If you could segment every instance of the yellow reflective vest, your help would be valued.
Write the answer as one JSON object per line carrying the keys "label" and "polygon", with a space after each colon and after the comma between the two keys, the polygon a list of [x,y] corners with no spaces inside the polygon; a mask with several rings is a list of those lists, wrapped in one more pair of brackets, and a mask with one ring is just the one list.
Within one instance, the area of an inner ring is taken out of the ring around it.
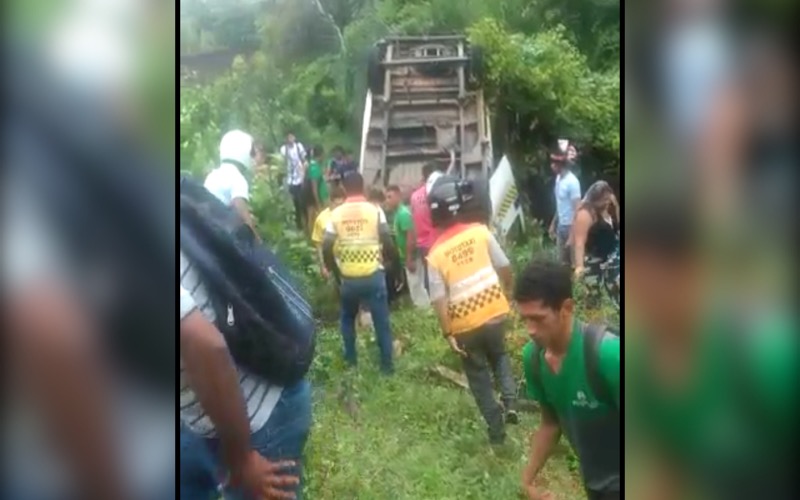
{"label": "yellow reflective vest", "polygon": [[452,228],[441,235],[428,255],[428,263],[441,274],[448,292],[447,300],[450,325],[450,334],[455,335],[477,329],[491,320],[509,314],[510,308],[497,273],[492,263],[488,244],[490,236],[490,230],[483,224],[467,224]]}
{"label": "yellow reflective vest", "polygon": [[380,209],[371,203],[362,198],[353,198],[333,210],[330,216],[330,221],[337,236],[335,249],[334,253],[343,278],[355,278],[369,276],[382,268],[381,246],[379,233]]}

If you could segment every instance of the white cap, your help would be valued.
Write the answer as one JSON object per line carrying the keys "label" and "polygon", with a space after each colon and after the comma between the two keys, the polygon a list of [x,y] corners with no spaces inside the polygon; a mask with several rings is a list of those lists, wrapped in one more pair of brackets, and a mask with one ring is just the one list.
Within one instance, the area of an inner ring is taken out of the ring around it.
{"label": "white cap", "polygon": [[254,144],[254,140],[252,136],[240,130],[234,130],[225,134],[221,140],[219,149],[220,155],[220,162],[233,161],[242,164],[246,169],[251,169],[253,160],[251,155]]}

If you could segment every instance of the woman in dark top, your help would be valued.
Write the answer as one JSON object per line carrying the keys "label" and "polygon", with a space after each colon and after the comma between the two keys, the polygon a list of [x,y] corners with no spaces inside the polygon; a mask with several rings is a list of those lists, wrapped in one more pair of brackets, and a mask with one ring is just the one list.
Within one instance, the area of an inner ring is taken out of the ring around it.
{"label": "woman in dark top", "polygon": [[611,186],[606,181],[597,181],[588,189],[576,212],[571,235],[576,277],[582,277],[596,299],[604,288],[618,306],[619,288],[619,207]]}

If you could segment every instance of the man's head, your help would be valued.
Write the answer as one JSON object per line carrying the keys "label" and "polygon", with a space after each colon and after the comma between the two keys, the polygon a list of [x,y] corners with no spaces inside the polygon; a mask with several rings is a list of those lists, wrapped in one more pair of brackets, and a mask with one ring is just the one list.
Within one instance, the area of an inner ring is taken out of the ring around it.
{"label": "man's head", "polygon": [[355,196],[364,195],[364,180],[362,175],[357,172],[349,172],[342,180],[342,186],[348,196]]}
{"label": "man's head", "polygon": [[332,150],[332,154],[335,160],[342,160],[344,154],[343,149],[342,147],[337,145]]}
{"label": "man's head", "polygon": [[248,170],[252,169],[254,158],[256,155],[255,144],[252,136],[240,130],[234,130],[227,133],[222,137],[219,148],[220,158],[220,163],[228,162],[240,165]]}
{"label": "man's head", "polygon": [[686,326],[697,318],[703,306],[705,269],[701,255],[697,214],[685,198],[659,201],[650,196],[645,203],[626,213],[624,232],[625,236],[625,287],[627,300],[631,303],[634,317],[642,321],[644,328],[652,331]]}
{"label": "man's head", "polygon": [[331,208],[335,208],[342,204],[345,201],[346,195],[345,191],[340,186],[335,186],[331,188],[330,195],[330,204]]}
{"label": "man's head", "polygon": [[320,145],[315,145],[317,146],[313,146],[310,153],[310,157],[314,159],[319,160],[323,157],[324,153],[324,148]]}
{"label": "man's head", "polygon": [[368,201],[378,206],[382,206],[385,201],[385,196],[384,192],[380,187],[374,187],[370,189],[367,197]]}
{"label": "man's head", "polygon": [[541,260],[530,263],[518,278],[515,285],[514,296],[519,312],[525,323],[529,336],[540,346],[544,348],[551,346],[570,331],[572,327],[574,306],[571,269],[559,263]]}
{"label": "man's head", "polygon": [[550,165],[551,169],[555,174],[559,174],[565,170],[567,166],[566,156],[557,154],[550,154]]}
{"label": "man's head", "polygon": [[287,144],[292,145],[296,142],[296,138],[293,132],[288,132],[286,135],[286,142]]}
{"label": "man's head", "polygon": [[385,202],[387,210],[391,211],[395,211],[402,201],[402,195],[399,186],[395,185],[389,185],[386,190],[386,200]]}

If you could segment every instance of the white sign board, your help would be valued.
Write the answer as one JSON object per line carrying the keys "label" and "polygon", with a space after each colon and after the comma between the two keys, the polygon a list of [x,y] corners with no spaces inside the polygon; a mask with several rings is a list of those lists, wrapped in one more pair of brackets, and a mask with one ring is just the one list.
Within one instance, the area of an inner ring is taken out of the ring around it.
{"label": "white sign board", "polygon": [[512,168],[506,156],[504,156],[490,178],[490,195],[492,206],[492,224],[498,236],[504,239],[518,217],[522,220],[522,210],[519,193],[513,175]]}

